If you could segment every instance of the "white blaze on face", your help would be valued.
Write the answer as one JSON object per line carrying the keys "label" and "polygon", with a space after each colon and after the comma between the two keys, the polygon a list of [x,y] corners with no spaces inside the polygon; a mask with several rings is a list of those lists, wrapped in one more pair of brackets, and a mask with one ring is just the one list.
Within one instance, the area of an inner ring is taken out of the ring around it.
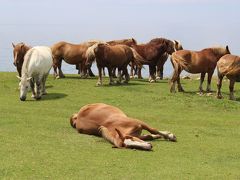
{"label": "white blaze on face", "polygon": [[21,78],[21,82],[19,83],[20,89],[20,98],[22,98],[26,97],[26,95],[30,86],[30,79],[28,78]]}

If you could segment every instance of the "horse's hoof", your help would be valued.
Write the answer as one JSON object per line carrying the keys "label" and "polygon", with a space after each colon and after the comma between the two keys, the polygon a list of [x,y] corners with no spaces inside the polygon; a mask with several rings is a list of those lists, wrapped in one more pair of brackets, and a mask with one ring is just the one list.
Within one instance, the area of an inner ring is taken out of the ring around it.
{"label": "horse's hoof", "polygon": [[158,76],[157,75],[156,80],[160,80],[160,77]]}
{"label": "horse's hoof", "polygon": [[230,97],[229,100],[231,100],[235,101],[237,99],[234,97]]}
{"label": "horse's hoof", "polygon": [[36,100],[40,100],[41,98],[41,96],[37,97],[35,97]]}
{"label": "horse's hoof", "polygon": [[96,86],[101,86],[103,84],[99,83],[96,83]]}
{"label": "horse's hoof", "polygon": [[157,81],[152,79],[148,81],[151,83],[153,83]]}
{"label": "horse's hoof", "polygon": [[178,92],[185,92],[184,89],[180,88],[179,90],[178,88]]}
{"label": "horse's hoof", "polygon": [[109,85],[114,85],[114,82],[109,82]]}
{"label": "horse's hoof", "polygon": [[130,79],[136,78],[134,76],[130,76]]}
{"label": "horse's hoof", "polygon": [[215,97],[218,99],[223,99],[223,96],[219,95]]}
{"label": "horse's hoof", "polygon": [[47,92],[42,92],[42,95],[47,95]]}

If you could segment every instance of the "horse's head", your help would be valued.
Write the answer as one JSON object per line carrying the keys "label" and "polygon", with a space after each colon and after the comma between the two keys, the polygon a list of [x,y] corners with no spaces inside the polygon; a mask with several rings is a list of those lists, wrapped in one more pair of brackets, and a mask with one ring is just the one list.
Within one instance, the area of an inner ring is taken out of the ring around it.
{"label": "horse's head", "polygon": [[79,114],[75,113],[70,117],[70,125],[74,128],[76,128],[77,115]]}
{"label": "horse's head", "polygon": [[178,50],[183,50],[182,44],[179,42],[181,41],[173,40],[175,47],[175,48],[178,52]]}
{"label": "horse's head", "polygon": [[23,43],[19,43],[15,45],[16,44],[12,43],[13,49],[14,62],[13,63],[17,68],[19,74],[21,77],[21,70],[24,59],[24,57],[26,53],[26,52],[31,48]]}
{"label": "horse's head", "polygon": [[31,77],[27,78],[25,77],[21,77],[17,76],[17,77],[20,81],[19,85],[20,87],[20,99],[21,101],[25,101],[26,100],[26,96],[29,88],[30,86],[30,80],[32,79]]}
{"label": "horse's head", "polygon": [[132,39],[128,39],[126,42],[126,45],[132,47],[135,45],[137,45],[137,41],[133,38],[130,38]]}

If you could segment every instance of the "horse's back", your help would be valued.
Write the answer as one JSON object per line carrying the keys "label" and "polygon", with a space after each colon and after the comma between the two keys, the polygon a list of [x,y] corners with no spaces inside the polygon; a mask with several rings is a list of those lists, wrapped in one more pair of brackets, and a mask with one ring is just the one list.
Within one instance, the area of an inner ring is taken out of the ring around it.
{"label": "horse's back", "polygon": [[218,74],[219,73],[226,75],[227,74],[231,75],[240,74],[240,57],[235,55],[227,54],[220,58],[220,59],[217,63]]}
{"label": "horse's back", "polygon": [[42,74],[47,74],[51,68],[53,63],[52,56],[51,48],[46,46],[36,46],[29,50],[26,55],[27,61],[29,61],[28,66],[28,71],[31,72]]}

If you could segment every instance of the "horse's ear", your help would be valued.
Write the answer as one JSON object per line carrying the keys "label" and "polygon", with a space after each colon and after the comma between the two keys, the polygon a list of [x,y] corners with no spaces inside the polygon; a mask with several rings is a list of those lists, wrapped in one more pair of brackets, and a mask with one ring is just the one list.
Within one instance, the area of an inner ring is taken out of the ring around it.
{"label": "horse's ear", "polygon": [[229,53],[230,51],[228,45],[227,44],[226,49]]}
{"label": "horse's ear", "polygon": [[33,77],[29,77],[28,79],[27,77],[27,81],[31,80],[32,78]]}
{"label": "horse's ear", "polygon": [[17,76],[16,76],[20,81],[21,79],[21,77]]}
{"label": "horse's ear", "polygon": [[133,38],[132,37],[132,41],[136,44],[137,44],[136,40]]}
{"label": "horse's ear", "polygon": [[15,48],[15,44],[13,42],[12,44],[13,48]]}
{"label": "horse's ear", "polygon": [[176,40],[174,40],[174,41],[176,45],[180,43]]}

